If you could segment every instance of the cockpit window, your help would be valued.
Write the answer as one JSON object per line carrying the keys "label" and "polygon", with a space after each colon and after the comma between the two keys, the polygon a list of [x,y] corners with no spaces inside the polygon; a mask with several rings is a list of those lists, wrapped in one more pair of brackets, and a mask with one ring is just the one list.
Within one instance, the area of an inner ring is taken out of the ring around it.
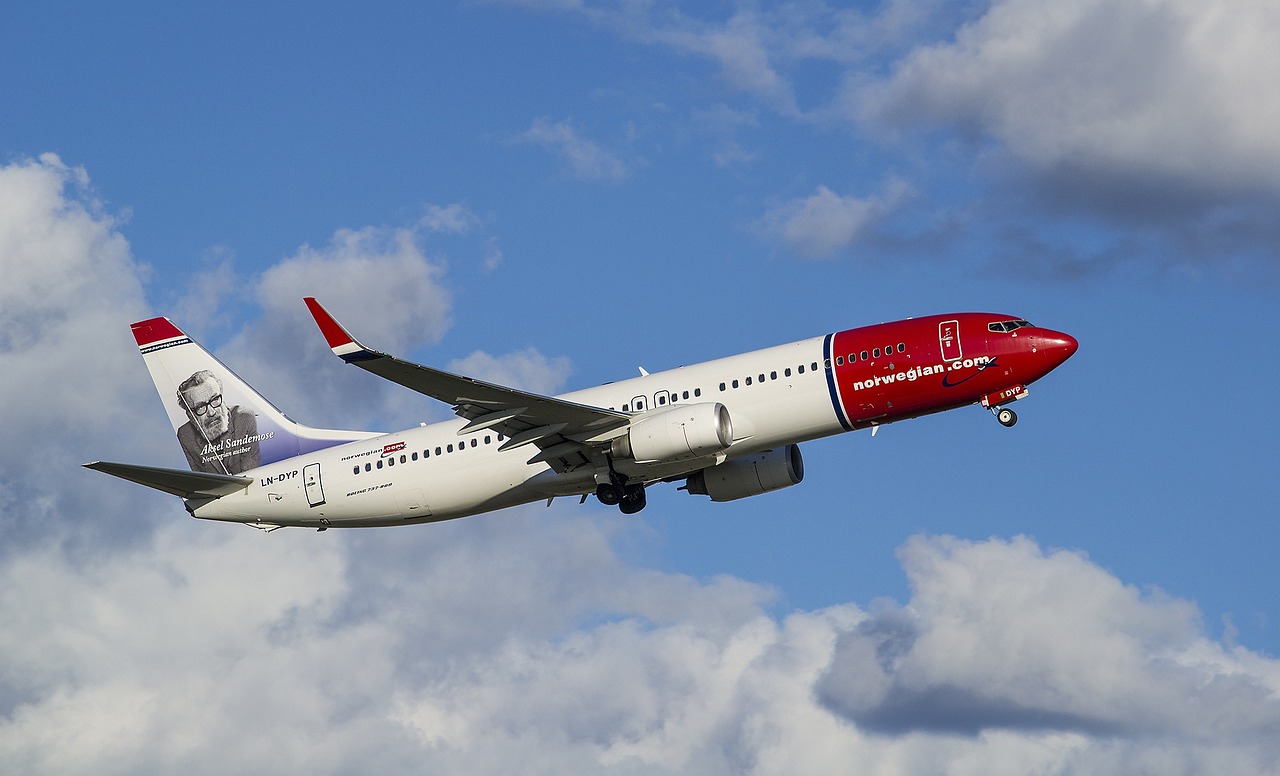
{"label": "cockpit window", "polygon": [[1027,321],[1019,319],[1020,320],[1014,320],[990,323],[987,328],[993,332],[1011,332],[1024,327],[1029,327],[1033,325]]}

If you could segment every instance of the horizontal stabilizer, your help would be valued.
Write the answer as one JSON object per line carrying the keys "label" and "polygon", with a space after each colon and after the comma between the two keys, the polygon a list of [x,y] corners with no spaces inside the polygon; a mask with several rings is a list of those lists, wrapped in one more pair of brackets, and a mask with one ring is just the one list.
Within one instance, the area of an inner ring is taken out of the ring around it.
{"label": "horizontal stabilizer", "polygon": [[213,473],[203,473],[184,470],[98,461],[83,465],[87,468],[99,471],[186,499],[218,498],[244,489],[253,482],[253,478]]}

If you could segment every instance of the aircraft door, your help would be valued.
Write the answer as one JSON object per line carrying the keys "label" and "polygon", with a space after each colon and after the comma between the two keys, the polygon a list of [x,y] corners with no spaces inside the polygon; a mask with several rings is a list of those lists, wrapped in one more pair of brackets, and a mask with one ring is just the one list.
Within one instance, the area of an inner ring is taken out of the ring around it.
{"label": "aircraft door", "polygon": [[303,471],[305,493],[310,507],[322,506],[325,502],[320,476],[320,463],[313,463],[306,466]]}
{"label": "aircraft door", "polygon": [[633,398],[631,407],[633,411],[642,412],[646,410],[646,397],[642,395]]}

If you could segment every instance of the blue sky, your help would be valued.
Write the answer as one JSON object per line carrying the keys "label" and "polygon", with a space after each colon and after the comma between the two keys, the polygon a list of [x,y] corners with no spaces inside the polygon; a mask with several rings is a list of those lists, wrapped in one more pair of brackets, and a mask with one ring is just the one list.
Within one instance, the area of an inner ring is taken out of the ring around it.
{"label": "blue sky", "polygon": [[[23,4],[0,11],[0,424],[2,428],[0,608],[0,754],[34,772],[246,769],[342,772],[371,763],[405,772],[526,768],[637,773],[842,772],[859,764],[879,772],[1088,773],[1265,771],[1279,768],[1280,608],[1273,562],[1280,538],[1273,495],[1280,413],[1274,402],[1280,159],[1277,18],[1263,2],[1055,0],[608,4],[533,1],[504,3],[262,4]],[[127,328],[139,318],[168,314],[299,421],[384,430],[449,417],[447,408],[348,369],[328,353],[300,301],[314,293],[369,344],[416,360],[540,391],[561,391],[883,320],[962,309],[1007,312],[1077,336],[1080,353],[1032,390],[1012,431],[976,408],[804,445],[806,480],[794,489],[724,505],[659,486],[638,519],[570,502],[403,530],[257,533],[188,520],[178,502],[77,468],[94,458],[176,466],[182,461]]]}

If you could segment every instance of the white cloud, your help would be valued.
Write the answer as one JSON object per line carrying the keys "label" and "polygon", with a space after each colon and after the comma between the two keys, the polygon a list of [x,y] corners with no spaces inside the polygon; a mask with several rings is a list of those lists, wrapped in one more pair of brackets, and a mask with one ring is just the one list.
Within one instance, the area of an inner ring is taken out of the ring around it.
{"label": "white cloud", "polygon": [[[140,362],[127,360],[137,350],[127,324],[146,316],[139,276],[145,271],[135,264],[116,220],[94,199],[86,170],[67,166],[54,154],[0,166],[0,362],[0,427],[6,443],[0,445],[0,527],[11,546],[46,531],[66,528],[67,516],[91,509],[95,499],[66,485],[79,479],[78,464],[128,450],[150,450],[146,431],[164,426],[139,420],[141,409],[156,398]],[[95,525],[82,533],[87,541],[110,541],[106,536],[129,536],[137,522],[127,518],[112,529]]]}
{"label": "white cloud", "polygon": [[478,227],[481,223],[480,219],[466,207],[458,203],[454,203],[447,206],[428,205],[420,224],[429,231],[452,234],[465,234]]}
{"label": "white cloud", "polygon": [[[732,577],[701,581],[628,563],[613,548],[635,544],[644,525],[588,506],[530,507],[480,518],[401,530],[260,533],[185,518],[177,501],[87,472],[56,465],[89,445],[173,445],[124,324],[144,314],[137,268],[116,225],[81,192],[86,176],[47,158],[0,168],[0,259],[6,272],[4,316],[21,327],[0,348],[0,412],[23,433],[23,448],[3,447],[0,519],[7,530],[0,577],[0,762],[21,773],[436,772],[805,773],[1260,773],[1280,770],[1280,661],[1205,637],[1193,604],[1125,584],[1078,553],[1042,550],[1029,540],[914,539],[900,551],[911,599],[771,615],[772,591]],[[263,276],[264,327],[293,326],[274,300],[315,276],[343,300],[389,299],[369,331],[406,344],[431,337],[444,323],[387,290],[390,284],[441,296],[438,273],[409,235],[367,230],[341,233],[327,249],[304,251]],[[528,379],[555,380],[557,361],[528,352],[490,361]],[[133,522],[130,542],[100,541]],[[395,314],[419,315],[413,332]],[[50,262],[36,272],[25,263],[38,256]]]}
{"label": "white cloud", "polygon": [[760,221],[760,229],[767,235],[783,242],[802,255],[814,257],[828,257],[868,239],[875,231],[912,192],[904,182],[893,180],[882,195],[863,198],[840,195],[820,184],[812,195],[778,205],[766,213]]}
{"label": "white cloud", "polygon": [[529,128],[517,138],[521,141],[537,145],[560,156],[568,165],[574,177],[583,180],[621,180],[628,175],[627,165],[620,159],[591,140],[583,136],[567,120],[553,123],[543,117],[534,120]]}
{"label": "white cloud", "polygon": [[1205,191],[1274,190],[1280,167],[1280,137],[1271,129],[1280,123],[1280,98],[1271,82],[1280,69],[1280,50],[1273,44],[1280,32],[1280,21],[1270,3],[1252,0],[1163,0],[1114,2],[1110,0],[999,0],[981,18],[959,29],[953,42],[918,48],[896,66],[891,78],[861,93],[863,114],[892,123],[933,122],[994,138],[1027,164],[1042,171],[1075,170],[1093,178],[1096,186],[1130,178],[1155,177],[1154,189],[1171,182]]}
{"label": "white cloud", "polygon": [[432,401],[342,364],[329,350],[301,299],[315,295],[354,335],[370,347],[405,357],[411,349],[440,340],[450,324],[451,296],[443,284],[444,266],[423,253],[421,230],[414,228],[369,228],[337,230],[329,244],[320,248],[302,247],[297,254],[269,268],[256,282],[255,295],[263,316],[247,324],[219,353],[229,366],[296,419],[318,426],[378,428],[387,423],[409,425],[423,419],[423,413],[437,409]]}
{"label": "white cloud", "polygon": [[974,735],[993,729],[1028,732],[1059,731],[1094,737],[1216,745],[1249,741],[1258,746],[1256,754],[1274,761],[1280,750],[1268,737],[1280,722],[1280,681],[1275,662],[1205,640],[1195,606],[1155,591],[1144,593],[1121,582],[1077,553],[1062,551],[1046,553],[1029,540],[970,542],[947,538],[911,540],[900,553],[914,592],[906,607],[888,607],[840,637],[831,668],[818,686],[831,707],[861,726],[894,734],[929,732]]}

